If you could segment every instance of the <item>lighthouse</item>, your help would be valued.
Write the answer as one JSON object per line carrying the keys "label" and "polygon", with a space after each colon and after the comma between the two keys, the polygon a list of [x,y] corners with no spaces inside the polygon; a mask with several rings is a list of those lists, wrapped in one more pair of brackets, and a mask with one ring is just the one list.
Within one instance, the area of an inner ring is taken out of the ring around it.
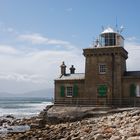
{"label": "lighthouse", "polygon": [[125,70],[126,72],[126,66],[127,52],[124,48],[124,40],[123,36],[112,28],[108,27],[104,31],[103,30],[99,36],[99,40],[97,45],[95,46],[97,47],[88,48],[84,49],[84,53],[83,53],[86,59],[85,64],[85,91],[89,97],[93,97],[94,98],[96,103],[99,104],[110,104],[115,103],[113,104],[120,102],[121,105],[122,91],[122,75],[123,77]]}
{"label": "lighthouse", "polygon": [[100,33],[97,40],[96,39],[96,44],[89,48],[83,49],[83,54],[85,58],[85,73],[76,73],[73,64],[70,68],[70,73],[66,73],[66,65],[63,63],[61,66],[61,76],[55,80],[55,104],[60,105],[76,105],[109,106],[113,106],[117,107],[124,106],[140,106],[140,71],[127,71],[126,66],[126,61],[128,57],[128,53],[124,47],[124,38],[122,34],[121,35],[122,30],[115,29],[110,27],[107,27]]}

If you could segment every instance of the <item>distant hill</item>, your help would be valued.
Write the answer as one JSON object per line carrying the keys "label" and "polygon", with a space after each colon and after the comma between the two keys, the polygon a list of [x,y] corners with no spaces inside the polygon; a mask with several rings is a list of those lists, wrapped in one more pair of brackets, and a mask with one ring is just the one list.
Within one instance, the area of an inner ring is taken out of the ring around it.
{"label": "distant hill", "polygon": [[53,89],[44,89],[40,90],[28,92],[21,94],[20,93],[20,97],[42,97],[53,98],[54,96]]}
{"label": "distant hill", "polygon": [[6,92],[0,92],[0,97],[13,97],[13,94]]}
{"label": "distant hill", "polygon": [[20,94],[21,93],[18,94],[17,92],[17,94],[5,92],[0,92],[0,97],[42,97],[49,98],[50,99],[54,97],[53,89],[49,88],[51,89],[45,89],[33,91],[27,92]]}

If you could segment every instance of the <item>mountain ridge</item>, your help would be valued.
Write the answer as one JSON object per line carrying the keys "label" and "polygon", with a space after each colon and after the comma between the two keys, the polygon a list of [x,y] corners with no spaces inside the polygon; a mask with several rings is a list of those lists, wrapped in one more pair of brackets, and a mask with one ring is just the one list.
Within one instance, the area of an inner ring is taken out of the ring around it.
{"label": "mountain ridge", "polygon": [[35,90],[27,92],[21,93],[16,93],[4,92],[0,92],[0,97],[39,97],[50,98],[50,99],[54,97],[53,90],[52,88],[48,88],[48,89]]}

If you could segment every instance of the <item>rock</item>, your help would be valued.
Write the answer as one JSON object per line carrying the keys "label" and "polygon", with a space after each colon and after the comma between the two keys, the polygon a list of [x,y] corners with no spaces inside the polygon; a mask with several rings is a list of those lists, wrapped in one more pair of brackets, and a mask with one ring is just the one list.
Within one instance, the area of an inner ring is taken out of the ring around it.
{"label": "rock", "polygon": [[[95,140],[95,138],[94,137],[90,137],[89,140]],[[84,139],[83,138],[83,140],[84,140]]]}
{"label": "rock", "polygon": [[30,125],[31,130],[32,129],[34,129],[39,128],[39,124],[33,123]]}
{"label": "rock", "polygon": [[109,139],[112,140],[121,140],[121,137],[119,136],[113,136]]}
{"label": "rock", "polygon": [[83,129],[84,132],[89,133],[90,132],[90,128],[87,127]]}
{"label": "rock", "polygon": [[139,115],[140,114],[140,110],[136,110],[130,113],[131,116]]}
{"label": "rock", "polygon": [[39,128],[41,128],[45,127],[46,121],[43,119],[37,119],[36,121],[38,122],[39,126]]}
{"label": "rock", "polygon": [[71,136],[68,136],[68,137],[60,139],[61,140],[71,140]]}
{"label": "rock", "polygon": [[140,136],[136,136],[134,137],[130,137],[126,140],[140,140]]}
{"label": "rock", "polygon": [[40,138],[37,140],[44,140],[44,138]]}
{"label": "rock", "polygon": [[79,132],[78,132],[74,134],[74,137],[76,137],[81,133]]}
{"label": "rock", "polygon": [[113,133],[113,128],[109,127],[105,129],[104,129],[103,133]]}
{"label": "rock", "polygon": [[94,136],[94,139],[97,140],[104,140],[104,136],[102,134],[98,134]]}
{"label": "rock", "polygon": [[14,119],[16,118],[12,115],[7,115],[6,118],[9,118]]}
{"label": "rock", "polygon": [[70,140],[81,140],[80,137],[75,137]]}
{"label": "rock", "polygon": [[140,119],[140,116],[133,116],[132,119],[136,120],[136,121]]}
{"label": "rock", "polygon": [[[76,115],[61,113],[60,115],[56,114],[50,114],[45,110],[44,109],[42,114],[36,117],[33,117],[29,119],[15,120],[14,119],[12,125],[26,124],[32,128],[28,131],[21,133],[17,133],[7,134],[7,136],[3,139],[6,140],[37,140],[44,140],[42,139],[55,140],[59,139],[62,140],[128,140],[140,140],[140,117],[137,110],[132,111],[127,111],[119,113],[113,113],[102,116],[95,116],[91,118],[88,118],[80,120],[78,115]],[[2,125],[4,121],[8,125],[7,120],[12,120],[7,118],[3,118],[6,120],[2,121]],[[50,118],[51,124],[49,121]],[[75,122],[70,122],[73,121]]]}

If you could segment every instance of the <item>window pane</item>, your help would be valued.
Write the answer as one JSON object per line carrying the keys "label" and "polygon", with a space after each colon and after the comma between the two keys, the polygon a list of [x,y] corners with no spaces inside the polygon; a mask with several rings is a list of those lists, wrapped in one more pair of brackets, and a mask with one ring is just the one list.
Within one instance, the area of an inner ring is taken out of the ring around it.
{"label": "window pane", "polygon": [[106,72],[106,65],[104,64],[100,64],[99,67],[99,73],[101,74],[105,74]]}
{"label": "window pane", "polygon": [[66,89],[66,93],[67,97],[72,97],[73,95],[73,87],[67,87]]}

